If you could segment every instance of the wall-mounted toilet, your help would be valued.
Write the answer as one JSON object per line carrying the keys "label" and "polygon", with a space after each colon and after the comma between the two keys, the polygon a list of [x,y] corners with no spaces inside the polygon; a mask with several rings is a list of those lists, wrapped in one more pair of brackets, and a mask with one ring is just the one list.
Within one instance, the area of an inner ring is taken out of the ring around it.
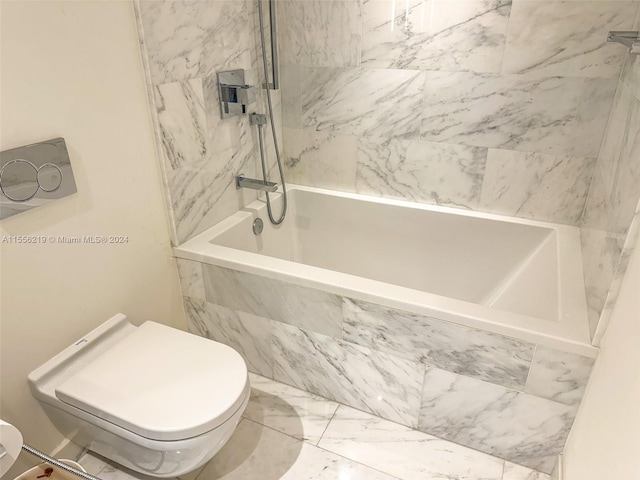
{"label": "wall-mounted toilet", "polygon": [[153,322],[147,322],[139,327],[132,325],[123,314],[118,314],[29,374],[29,382],[32,392],[58,429],[74,442],[133,470],[156,477],[175,477],[194,470],[208,461],[217,453],[232,435],[249,400],[250,386],[245,362],[235,350],[219,343]]}

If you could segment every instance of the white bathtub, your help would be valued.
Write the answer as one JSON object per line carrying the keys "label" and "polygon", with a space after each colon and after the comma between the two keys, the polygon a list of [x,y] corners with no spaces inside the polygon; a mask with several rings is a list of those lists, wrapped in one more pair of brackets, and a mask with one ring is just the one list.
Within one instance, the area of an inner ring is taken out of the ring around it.
{"label": "white bathtub", "polygon": [[[289,214],[283,226],[275,227],[269,223],[264,202],[259,200],[173,250],[175,256],[315,288],[339,295],[367,301],[591,357],[598,351],[590,345],[580,250],[579,230],[574,227],[379,198],[292,185],[289,190]],[[257,237],[252,231],[252,223],[257,216],[264,220],[264,232]],[[273,208],[278,214],[281,205],[276,201]]]}

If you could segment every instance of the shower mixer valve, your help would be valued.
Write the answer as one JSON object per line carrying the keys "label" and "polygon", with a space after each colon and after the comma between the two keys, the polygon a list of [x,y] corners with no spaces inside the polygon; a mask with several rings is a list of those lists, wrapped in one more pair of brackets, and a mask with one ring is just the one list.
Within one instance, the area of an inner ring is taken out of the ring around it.
{"label": "shower mixer valve", "polygon": [[246,114],[248,106],[256,101],[255,93],[252,86],[245,83],[245,73],[243,69],[235,70],[218,73],[218,81],[221,109],[221,115],[223,119],[232,116]]}

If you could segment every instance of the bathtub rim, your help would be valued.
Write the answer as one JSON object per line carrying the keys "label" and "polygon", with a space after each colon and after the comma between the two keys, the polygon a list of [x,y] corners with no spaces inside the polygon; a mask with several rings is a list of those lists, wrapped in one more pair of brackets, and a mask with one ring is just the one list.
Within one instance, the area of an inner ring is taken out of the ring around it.
{"label": "bathtub rim", "polygon": [[501,310],[483,305],[344,273],[211,243],[213,238],[245,219],[258,217],[266,207],[264,200],[260,198],[182,244],[173,248],[174,257],[235,270],[317,289],[330,293],[430,317],[439,320],[501,335],[515,339],[593,358],[597,356],[599,349],[591,344],[588,331],[586,299],[583,280],[579,230],[571,226],[488,213],[453,208],[290,184],[287,191],[302,191],[407,208],[534,226],[554,230],[558,244],[560,285],[560,302],[564,302],[567,296],[573,299],[568,311],[564,309],[568,315],[555,322]]}

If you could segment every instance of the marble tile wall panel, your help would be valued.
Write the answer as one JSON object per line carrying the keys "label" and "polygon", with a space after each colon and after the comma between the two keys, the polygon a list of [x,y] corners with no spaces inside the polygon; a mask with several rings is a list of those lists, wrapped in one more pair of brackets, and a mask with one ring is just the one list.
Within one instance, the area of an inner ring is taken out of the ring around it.
{"label": "marble tile wall panel", "polygon": [[337,403],[307,392],[272,380],[258,375],[249,374],[252,389],[251,397],[243,416],[257,422],[298,439],[317,445],[338,407]]}
{"label": "marble tile wall panel", "polygon": [[575,116],[584,83],[583,79],[577,78],[537,77],[525,75],[499,75],[458,72],[426,72],[425,101],[423,107],[421,140],[425,141],[460,144],[547,153],[564,154],[569,150],[576,120]]}
{"label": "marble tile wall panel", "polygon": [[575,157],[597,158],[606,127],[617,86],[617,78],[586,78],[582,94],[576,114],[575,128],[572,137],[571,144],[567,153]]}
{"label": "marble tile wall panel", "polygon": [[595,165],[595,159],[587,159],[580,157],[558,156],[507,150],[489,149],[480,199],[480,210],[507,215],[574,225],[578,223],[582,215]]}
{"label": "marble tile wall panel", "polygon": [[413,69],[488,72],[500,73],[511,6],[511,0],[479,0],[448,2],[427,2],[423,0],[364,0],[362,65],[371,68],[406,68]]}
{"label": "marble tile wall panel", "polygon": [[228,0],[168,1],[140,0],[139,5],[152,83],[159,84],[192,78],[211,76],[217,72],[237,68],[252,68],[251,50],[254,44],[251,31],[248,27],[249,19],[248,3],[243,0]]}
{"label": "marble tile wall panel", "polygon": [[[623,68],[622,79],[623,84],[633,93],[636,98],[640,98],[640,56],[628,54]],[[639,17],[640,15],[640,8],[639,10]]]}
{"label": "marble tile wall panel", "polygon": [[204,282],[202,272],[202,265],[200,262],[176,258],[178,273],[183,297],[184,296],[204,300],[205,298]]}
{"label": "marble tile wall panel", "polygon": [[433,479],[452,480],[456,479],[493,480],[501,480],[503,471],[503,462],[494,457],[440,439],[432,436],[342,405],[341,404],[318,445],[324,449],[341,455],[345,455],[354,460],[394,475],[403,479]]}
{"label": "marble tile wall panel", "polygon": [[192,333],[208,338],[232,347],[243,356],[249,370],[266,376],[272,376],[273,372],[269,320],[258,316],[236,311],[197,299],[184,296],[184,301],[188,330]]}
{"label": "marble tile wall panel", "polygon": [[162,145],[167,160],[171,169],[175,169],[185,164],[201,161],[206,158],[208,144],[202,78],[160,85],[156,87],[155,93],[157,113]]}
{"label": "marble tile wall panel", "polygon": [[344,319],[343,323],[345,340],[377,350],[391,353],[418,362],[434,365],[452,372],[520,390],[524,389],[535,346],[519,340],[450,323],[361,301],[345,298],[343,302]]}
{"label": "marble tile wall panel", "polygon": [[274,379],[351,406],[370,412],[387,419],[415,427],[417,422],[420,399],[420,392],[424,367],[416,362],[288,325],[278,322],[272,322],[271,327],[274,364]]}
{"label": "marble tile wall panel", "polygon": [[307,0],[301,3],[304,17],[304,44],[299,64],[311,66],[344,67],[354,67],[359,65],[362,40],[362,11],[361,0]]}
{"label": "marble tile wall panel", "polygon": [[[282,107],[283,127],[293,129],[302,129],[302,116],[300,74],[301,67],[298,65],[283,65],[280,70],[281,88],[286,93],[282,98]],[[288,148],[289,139],[284,138],[284,149]]]}
{"label": "marble tile wall panel", "polygon": [[211,265],[204,265],[203,274],[207,301],[236,310],[301,327],[316,332],[336,337],[342,337],[342,328],[341,297],[318,290],[256,275],[237,271]]}
{"label": "marble tile wall panel", "polygon": [[620,66],[625,54],[624,50],[606,41],[608,30],[628,30],[632,25],[637,6],[634,2],[598,2],[516,1],[512,8],[503,66],[503,73],[521,73],[528,72],[548,76],[617,77],[620,71]]}
{"label": "marble tile wall panel", "polygon": [[284,155],[285,176],[288,182],[337,190],[353,191],[356,179],[357,140],[354,136],[337,135],[329,132],[318,132],[309,130],[285,129],[284,135],[287,148]]}
{"label": "marble tile wall panel", "polygon": [[615,235],[603,230],[582,227],[581,232],[581,240],[584,276],[587,304],[589,328],[592,336],[595,332],[621,255],[624,237],[620,235]]}
{"label": "marble tile wall panel", "polygon": [[419,429],[440,437],[549,474],[558,456],[561,452],[575,417],[576,408],[434,368],[429,368],[425,375],[419,425]]}
{"label": "marble tile wall panel", "polygon": [[398,198],[419,202],[458,207],[475,210],[478,206],[487,152],[485,148],[390,139],[385,140],[367,137],[359,138],[357,157],[356,190],[359,193]]}
{"label": "marble tile wall panel", "polygon": [[344,135],[377,136],[388,138],[400,137],[418,139],[424,82],[424,73],[415,71],[365,69],[355,68],[308,68],[301,68],[302,116],[303,128],[320,131],[329,131]]}
{"label": "marble tile wall panel", "polygon": [[552,349],[538,345],[535,352],[529,375],[525,392],[543,398],[568,405],[578,406],[582,398],[590,374],[594,359]]}

